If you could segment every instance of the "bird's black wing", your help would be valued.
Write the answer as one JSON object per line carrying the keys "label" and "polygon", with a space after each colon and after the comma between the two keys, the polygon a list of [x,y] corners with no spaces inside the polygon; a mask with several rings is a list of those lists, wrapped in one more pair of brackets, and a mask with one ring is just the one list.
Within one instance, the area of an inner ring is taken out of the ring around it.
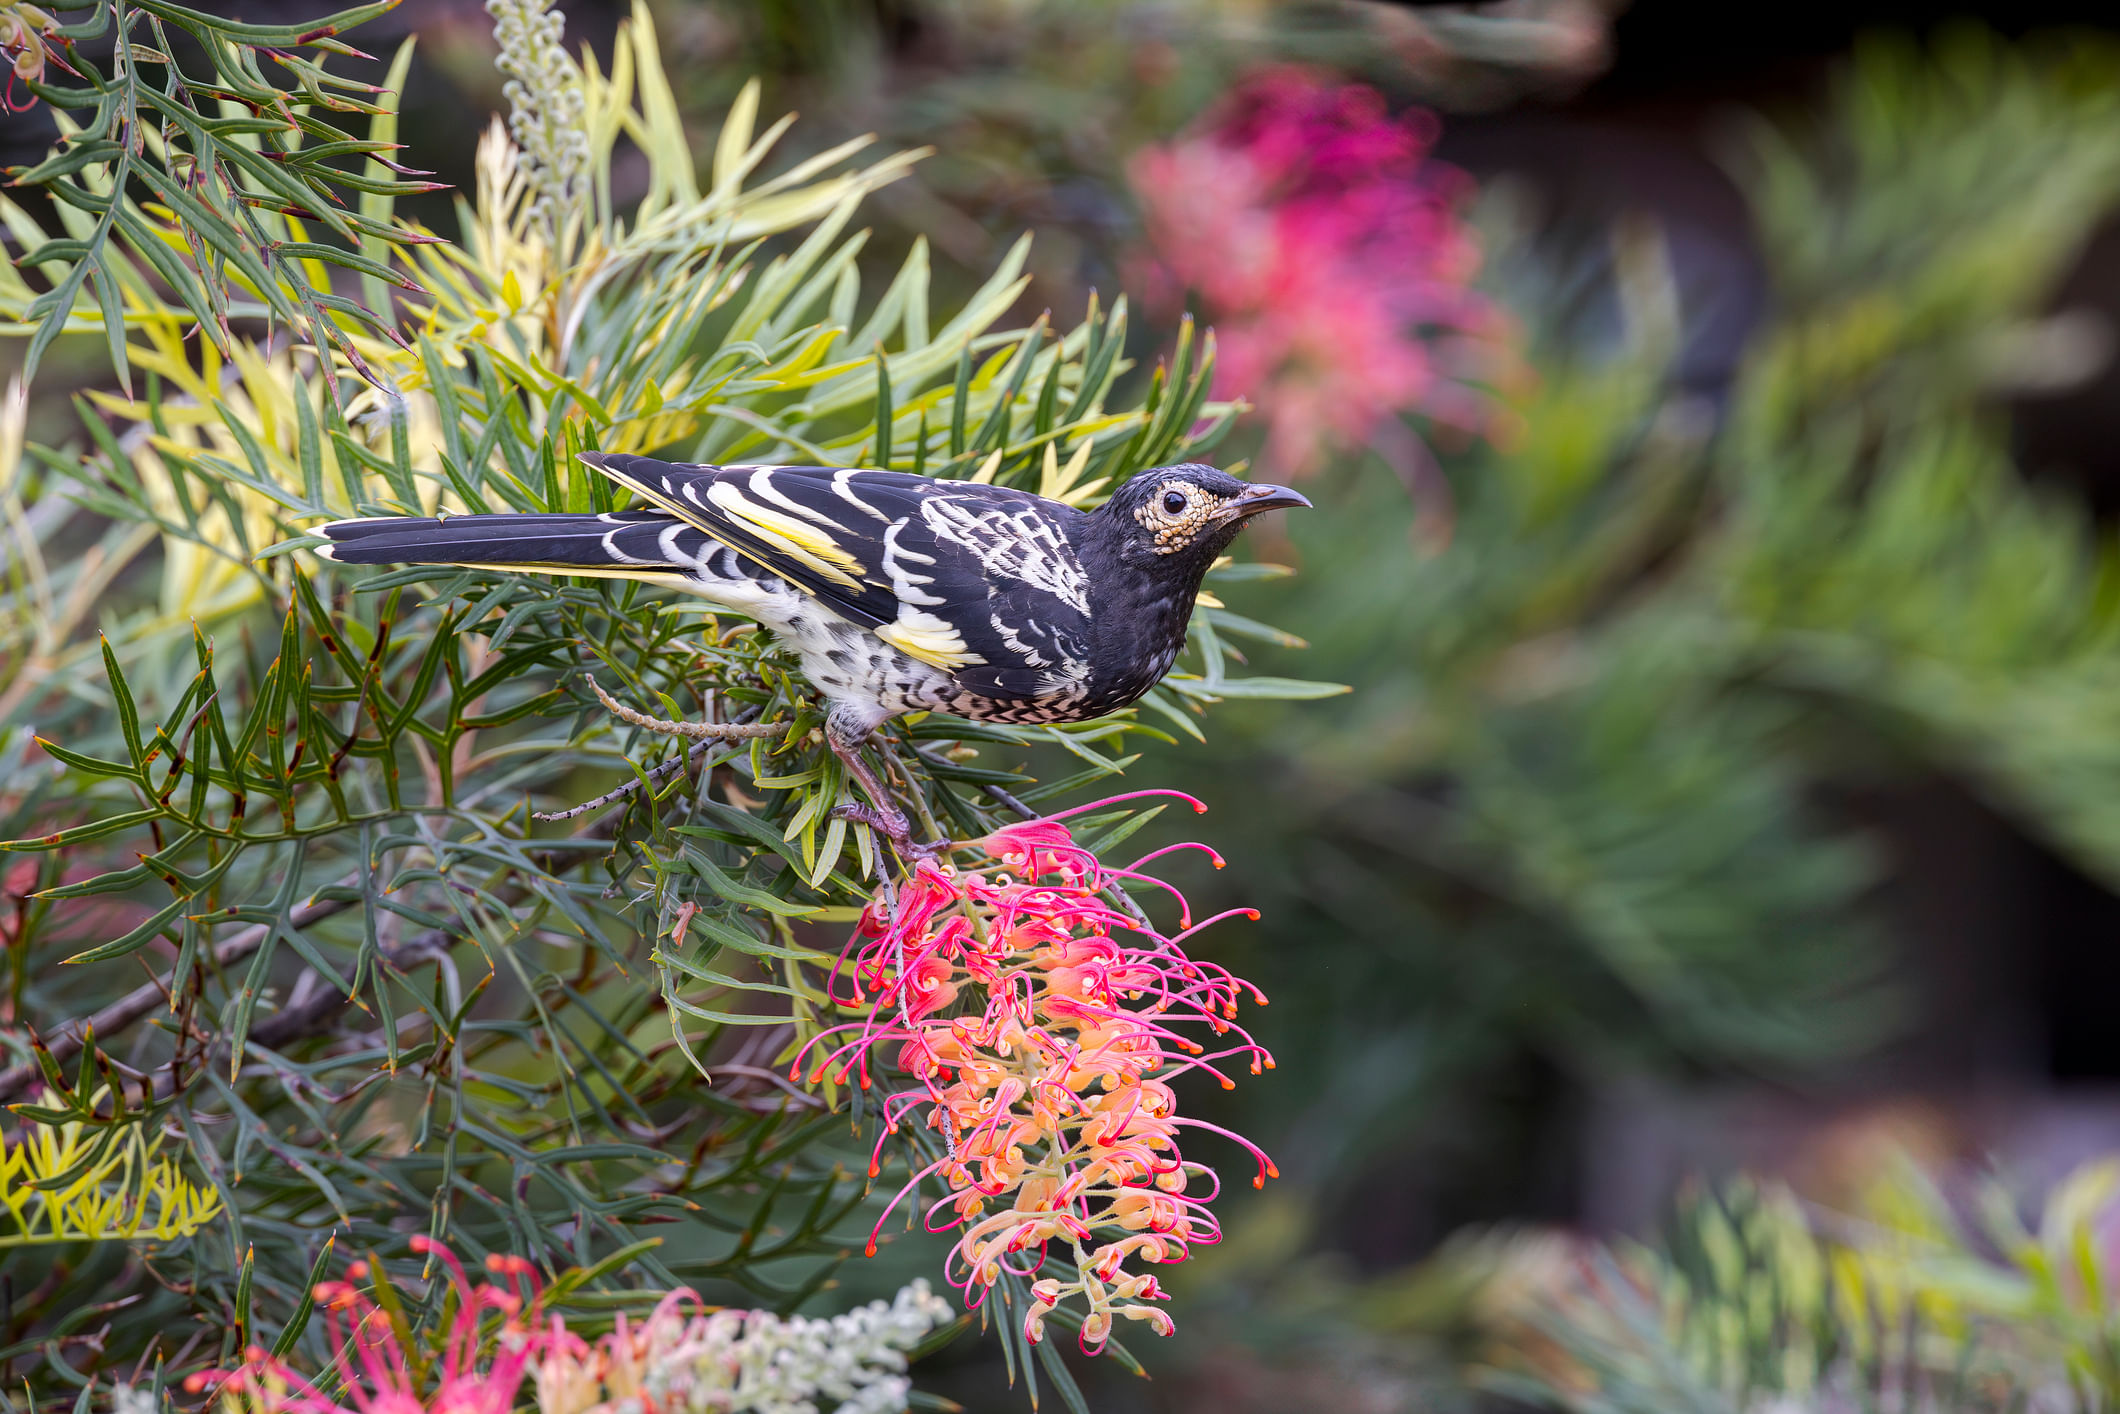
{"label": "bird's black wing", "polygon": [[944,670],[975,692],[1008,699],[1046,698],[1086,679],[1092,590],[1069,537],[1083,517],[1071,508],[1013,489],[885,471],[802,466],[732,467],[674,464],[628,455],[588,454],[582,459],[798,587],[908,655]]}

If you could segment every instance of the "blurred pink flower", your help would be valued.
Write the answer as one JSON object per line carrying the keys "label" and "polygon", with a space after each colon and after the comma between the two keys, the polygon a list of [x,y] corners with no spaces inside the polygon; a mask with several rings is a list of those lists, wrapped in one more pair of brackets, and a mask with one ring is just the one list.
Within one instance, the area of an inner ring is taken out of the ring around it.
{"label": "blurred pink flower", "polygon": [[[1478,248],[1458,212],[1471,180],[1428,157],[1439,126],[1432,115],[1417,109],[1394,119],[1371,88],[1333,84],[1300,68],[1276,68],[1257,75],[1183,138],[1141,151],[1129,166],[1152,248],[1148,292],[1170,302],[1189,290],[1215,322],[1218,343],[1217,394],[1250,396],[1267,426],[1263,461],[1287,476],[1312,471],[1327,453],[1372,443],[1394,461],[1409,455],[1397,415],[1410,412],[1467,433],[1491,432],[1497,412],[1479,386],[1508,366],[1509,325],[1498,309],[1468,286],[1480,264]],[[1410,480],[1422,480],[1420,467],[1400,467]]]}

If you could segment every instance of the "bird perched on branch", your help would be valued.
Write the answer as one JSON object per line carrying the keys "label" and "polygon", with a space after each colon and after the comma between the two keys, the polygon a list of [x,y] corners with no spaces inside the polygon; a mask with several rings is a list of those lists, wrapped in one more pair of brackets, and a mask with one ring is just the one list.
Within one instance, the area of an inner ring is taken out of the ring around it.
{"label": "bird perched on branch", "polygon": [[[1131,705],[1160,680],[1178,654],[1205,572],[1249,518],[1268,509],[1310,505],[1292,489],[1247,483],[1207,465],[1184,464],[1142,471],[1091,513],[1013,488],[894,472],[807,466],[721,466],[669,463],[635,455],[585,454],[581,460],[643,497],[651,508],[601,514],[489,514],[344,520],[319,527],[331,542],[317,553],[347,564],[415,563],[635,579],[687,590],[759,621],[799,655],[804,673],[828,701],[827,741],[876,806],[841,808],[909,848],[908,824],[859,754],[870,732],[894,715],[927,709],[1004,723],[1071,723]],[[730,731],[622,714],[634,722],[699,737]]]}

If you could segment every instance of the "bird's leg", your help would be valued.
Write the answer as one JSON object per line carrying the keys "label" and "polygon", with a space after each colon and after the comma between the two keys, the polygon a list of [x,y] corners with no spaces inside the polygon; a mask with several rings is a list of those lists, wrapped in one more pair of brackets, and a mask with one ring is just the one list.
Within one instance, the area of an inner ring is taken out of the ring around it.
{"label": "bird's leg", "polygon": [[832,814],[849,822],[868,825],[886,837],[903,859],[911,859],[934,856],[946,847],[943,841],[920,843],[913,840],[907,816],[893,805],[879,777],[869,768],[860,751],[872,727],[855,732],[834,713],[827,715],[825,736],[829,745],[850,776],[874,804],[850,803],[836,806]]}
{"label": "bird's leg", "polygon": [[621,720],[645,730],[682,737],[697,741],[761,739],[785,734],[786,722],[736,724],[701,722],[679,722],[649,716],[621,703],[608,694],[592,676],[588,680],[593,692],[609,712]]}
{"label": "bird's leg", "polygon": [[851,778],[875,804],[871,805],[854,802],[838,805],[833,812],[835,816],[853,823],[869,825],[887,838],[903,857],[911,857],[923,851],[913,841],[909,822],[905,814],[890,803],[880,780],[862,758],[859,744],[842,741],[836,734],[827,732],[827,740]]}

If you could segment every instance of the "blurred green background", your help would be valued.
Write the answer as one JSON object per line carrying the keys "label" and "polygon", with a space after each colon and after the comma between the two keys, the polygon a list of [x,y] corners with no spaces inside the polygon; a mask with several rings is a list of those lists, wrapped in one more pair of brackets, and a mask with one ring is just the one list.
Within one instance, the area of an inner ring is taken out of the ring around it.
{"label": "blurred green background", "polygon": [[[1863,5],[1719,13],[1681,1],[1535,0],[1462,8],[1144,0],[665,0],[653,8],[681,105],[702,134],[751,74],[765,78],[764,111],[801,113],[780,164],[867,130],[935,154],[878,198],[869,260],[886,269],[923,233],[959,293],[1024,229],[1037,232],[1024,319],[1136,286],[1148,248],[1128,160],[1189,130],[1259,67],[1292,62],[1441,117],[1435,160],[1471,175],[1463,207],[1520,367],[1485,390],[1512,433],[1470,437],[1411,414],[1399,426],[1434,463],[1408,494],[1405,443],[1338,449],[1302,483],[1319,505],[1257,550],[1301,570],[1228,599],[1307,637],[1308,647],[1245,645],[1257,670],[1353,684],[1328,703],[1237,704],[1136,770],[1213,805],[1201,827],[1233,867],[1190,877],[1200,900],[1260,907],[1264,922],[1226,934],[1223,958],[1273,997],[1258,1027],[1280,1067],[1217,1112],[1273,1151],[1288,1182],[1230,1195],[1228,1244],[1177,1273],[1181,1334],[1150,1351],[1152,1381],[1094,1362],[1078,1367],[1096,1410],[1399,1410],[1498,1400],[1747,1408],[1724,1380],[1643,1395],[1591,1361],[1479,1393],[1462,1370],[1554,1347],[1588,1320],[1564,1260],[1493,1232],[1655,1233],[1690,1175],[1770,1174],[1810,1203],[1858,1205],[1910,1155],[1940,1188],[1999,1164],[2028,1202],[2081,1160],[2120,1147],[2120,571],[2110,519],[2120,508],[2120,44],[2097,5]],[[414,0],[366,32],[372,50],[419,32],[405,126],[448,181],[469,184],[474,137],[502,101],[483,12],[459,0]],[[921,1369],[919,1385],[979,1410],[1015,1408],[992,1344],[964,1341]],[[571,39],[606,46],[622,12],[614,0],[563,0]],[[1677,1209],[1684,1224],[1764,1223],[1747,1190]],[[1171,301],[1132,328],[1140,370],[1169,348],[1181,309]],[[2099,1294],[2088,1345],[2106,1352],[2087,1405],[2110,1400],[2113,1340]],[[36,118],[9,119],[6,161],[44,146]],[[1512,1299],[1560,1324],[1532,1338],[1509,1324]],[[1256,426],[1223,448],[1226,460],[1258,454]],[[1739,1269],[1708,1262],[1693,1297]]]}

